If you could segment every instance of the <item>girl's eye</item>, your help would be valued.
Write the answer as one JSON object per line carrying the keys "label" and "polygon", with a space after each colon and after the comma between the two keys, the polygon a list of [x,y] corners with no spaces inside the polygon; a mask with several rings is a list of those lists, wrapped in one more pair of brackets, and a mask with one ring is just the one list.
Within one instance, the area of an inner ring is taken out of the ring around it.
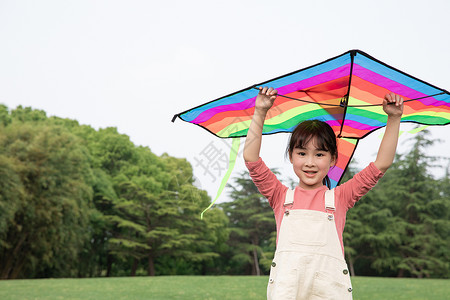
{"label": "girl's eye", "polygon": [[298,152],[298,155],[303,156],[307,155],[304,153],[306,152]]}
{"label": "girl's eye", "polygon": [[323,157],[325,155],[322,153],[317,153],[318,158],[319,157]]}

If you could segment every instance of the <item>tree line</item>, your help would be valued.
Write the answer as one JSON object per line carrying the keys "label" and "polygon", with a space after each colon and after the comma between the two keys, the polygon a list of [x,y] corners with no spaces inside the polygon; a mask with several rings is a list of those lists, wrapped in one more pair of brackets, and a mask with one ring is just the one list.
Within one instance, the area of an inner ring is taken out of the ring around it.
{"label": "tree line", "polygon": [[[95,129],[72,120],[46,116],[44,111],[21,107],[11,110],[0,104],[0,279],[59,277],[79,277],[157,275],[268,275],[276,241],[276,230],[272,210],[253,184],[245,172],[236,176],[228,187],[231,201],[216,205],[200,219],[200,213],[211,201],[207,193],[194,185],[192,166],[185,159],[172,157],[166,154],[157,156],[147,147],[133,145],[128,136],[118,133],[116,128]],[[448,278],[450,274],[450,200],[449,174],[436,180],[429,172],[434,157],[426,157],[426,146],[431,143],[424,132],[417,134],[411,152],[397,158],[392,168],[372,191],[367,195],[349,212],[344,236],[347,258],[352,273],[357,275]],[[357,170],[349,169],[348,176]]]}

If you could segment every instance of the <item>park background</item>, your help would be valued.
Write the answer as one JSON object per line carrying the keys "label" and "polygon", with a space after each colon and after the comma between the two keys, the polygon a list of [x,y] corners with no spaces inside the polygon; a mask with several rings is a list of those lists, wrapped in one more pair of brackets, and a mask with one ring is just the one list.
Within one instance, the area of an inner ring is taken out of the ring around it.
{"label": "park background", "polygon": [[[55,205],[61,217],[57,222],[45,204],[42,222],[60,227],[39,234],[56,238],[46,244],[29,244],[24,256],[24,268],[16,273],[17,278],[112,276],[145,275],[150,273],[147,254],[154,245],[145,245],[145,239],[160,240],[160,258],[152,273],[158,275],[205,274],[266,274],[273,246],[273,235],[263,238],[266,244],[253,247],[238,239],[246,235],[230,225],[230,216],[224,217],[228,202],[255,194],[247,185],[249,195],[232,195],[233,189],[228,188],[219,200],[223,205],[208,212],[204,221],[199,220],[198,215],[214,197],[228,165],[229,141],[219,140],[204,130],[181,121],[170,122],[174,114],[256,83],[314,64],[352,49],[360,49],[390,65],[444,89],[450,89],[450,40],[449,1],[428,1],[105,1],[0,1],[0,101],[2,107],[2,155],[11,159],[23,149],[22,165],[3,159],[3,188],[14,179],[19,187],[11,197],[23,201],[14,206],[3,197],[0,218],[2,241],[2,264],[11,245],[4,237],[23,232],[16,213],[33,199],[34,190],[24,170],[39,169],[35,154],[26,143],[33,144],[44,162],[50,161],[49,176],[36,183],[40,188],[54,184],[64,187],[59,180],[52,184],[52,176],[59,170],[64,182],[71,187],[81,184],[77,196],[40,194],[39,199],[67,199],[68,207]],[[419,139],[443,141],[421,150],[438,160],[426,165],[427,184],[448,189],[447,159],[450,140],[447,127],[431,127],[418,135],[403,134],[400,138],[399,152],[405,162]],[[264,138],[262,155],[270,167],[276,167],[282,180],[288,183],[294,176],[283,153],[288,135],[280,134]],[[133,200],[139,196],[155,206],[148,210],[163,222],[160,231],[151,233],[129,220],[136,220]],[[380,140],[378,132],[364,139],[358,146],[354,168],[360,169],[373,159]],[[400,268],[390,268],[393,262],[384,260],[372,266],[375,260],[361,263],[359,275],[398,276]],[[402,276],[448,278],[448,233],[447,238],[436,241],[445,249],[437,256],[443,262],[436,272],[420,274],[408,271]],[[246,184],[243,162],[240,156],[230,182]],[[448,220],[448,194],[435,195],[445,203],[433,208],[444,213],[433,219]],[[208,149],[216,150],[215,168],[204,169],[204,155]],[[383,236],[388,240],[377,241],[374,234],[371,241],[396,248],[396,236]],[[270,225],[270,212],[261,199],[256,199],[263,209],[263,221]],[[382,216],[372,215],[375,219],[396,216],[393,207]],[[196,228],[185,233],[170,227],[178,221],[177,227]],[[260,254],[261,265],[252,263],[255,251]],[[86,226],[101,229],[102,234],[85,230]],[[37,222],[29,221],[30,230],[38,228]],[[226,268],[221,265],[225,261],[235,263]],[[90,210],[86,215],[72,209]],[[74,164],[78,168],[66,169],[67,164]],[[11,223],[17,231],[7,231]],[[18,140],[25,142],[21,146],[13,143]],[[240,255],[229,250],[244,250]],[[448,228],[443,221],[439,228]]]}

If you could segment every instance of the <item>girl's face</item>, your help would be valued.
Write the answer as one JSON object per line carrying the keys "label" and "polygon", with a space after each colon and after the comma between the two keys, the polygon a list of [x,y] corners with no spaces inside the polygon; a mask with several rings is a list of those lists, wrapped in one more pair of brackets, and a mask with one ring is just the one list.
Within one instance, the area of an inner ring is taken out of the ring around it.
{"label": "girl's face", "polygon": [[294,172],[298,176],[300,181],[299,186],[304,189],[314,189],[323,186],[323,181],[329,170],[335,163],[335,159],[331,156],[330,152],[318,149],[314,138],[306,144],[305,148],[295,148],[290,156],[290,160],[293,165]]}

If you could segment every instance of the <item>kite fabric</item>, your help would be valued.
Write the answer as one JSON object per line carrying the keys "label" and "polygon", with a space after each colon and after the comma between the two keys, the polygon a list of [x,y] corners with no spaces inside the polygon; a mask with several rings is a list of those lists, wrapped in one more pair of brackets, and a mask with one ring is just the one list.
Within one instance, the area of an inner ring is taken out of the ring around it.
{"label": "kite fabric", "polygon": [[184,121],[198,125],[220,138],[237,138],[246,136],[254,111],[255,101],[259,87],[265,86],[272,87],[278,91],[278,96],[266,117],[263,129],[265,135],[283,132],[292,132],[300,121],[317,119],[327,122],[333,129],[338,139],[338,158],[337,165],[330,169],[329,176],[333,187],[337,186],[353,155],[359,140],[376,130],[386,125],[387,117],[382,108],[381,102],[385,95],[390,92],[398,94],[404,98],[404,113],[400,122],[409,122],[427,125],[446,125],[450,123],[450,93],[405,73],[386,64],[359,50],[351,50],[340,55],[317,64],[261,83],[198,106],[175,115],[172,120],[179,118]]}

